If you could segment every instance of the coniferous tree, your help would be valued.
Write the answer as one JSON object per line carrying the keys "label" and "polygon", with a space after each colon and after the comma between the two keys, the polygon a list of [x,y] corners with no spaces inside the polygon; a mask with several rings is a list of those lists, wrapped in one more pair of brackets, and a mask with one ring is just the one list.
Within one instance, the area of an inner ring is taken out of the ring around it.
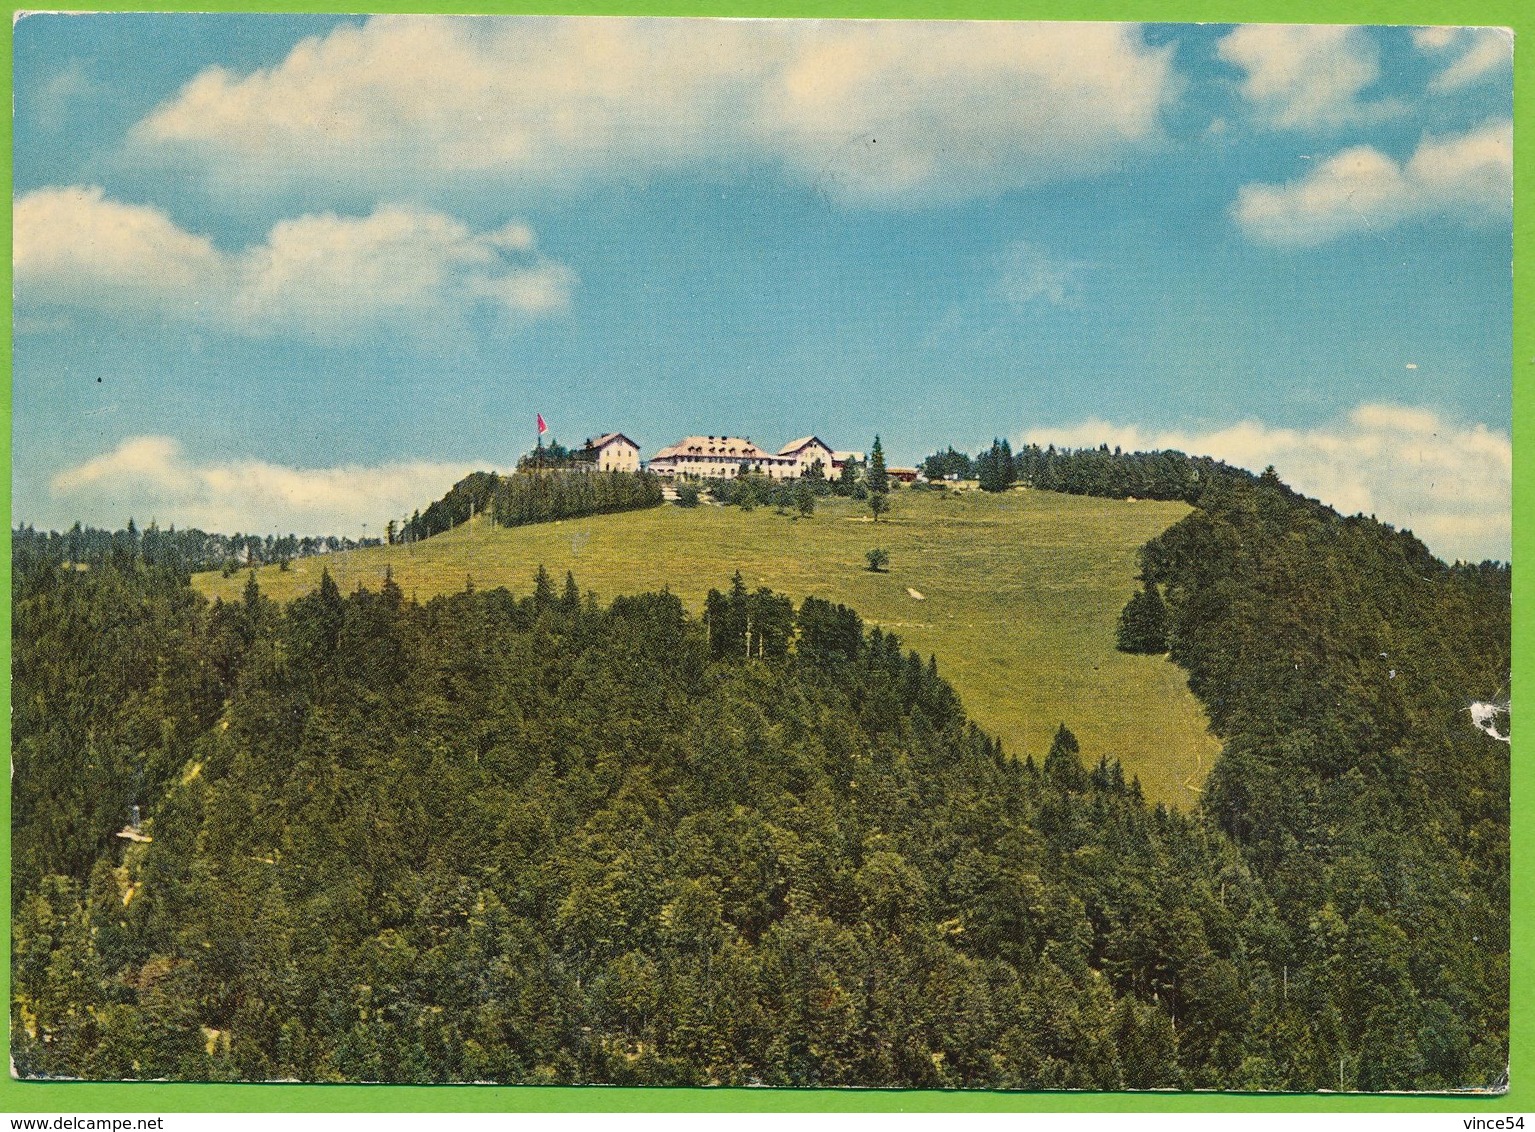
{"label": "coniferous tree", "polygon": [[811,596],[804,600],[797,616],[799,630],[798,653],[821,661],[833,657],[848,660],[854,659],[860,650],[863,634],[862,621],[856,612],[841,604],[833,605],[824,599]]}
{"label": "coniferous tree", "polygon": [[890,479],[886,467],[880,438],[876,434],[871,452],[868,471],[865,482],[871,514],[875,522],[889,510],[889,501]]}
{"label": "coniferous tree", "polygon": [[867,488],[871,494],[886,494],[891,488],[880,437],[876,435],[871,452],[866,480]]}
{"label": "coniferous tree", "polygon": [[721,594],[717,589],[711,589],[705,601],[704,620],[707,632],[710,655],[715,659],[730,659],[744,657],[747,653],[749,633],[748,620],[748,592],[740,572],[736,571],[728,594]]}
{"label": "coniferous tree", "polygon": [[344,621],[344,601],[338,586],[326,568],[323,572],[318,590],[319,622],[321,638],[327,653],[334,653],[339,641]]}
{"label": "coniferous tree", "polygon": [[845,460],[839,471],[834,490],[840,495],[847,497],[852,496],[858,479],[859,466],[857,461],[850,457]]}
{"label": "coniferous tree", "polygon": [[394,578],[393,574],[392,565],[386,565],[385,574],[380,589],[380,594],[388,606],[397,608],[404,600],[403,590]]}
{"label": "coniferous tree", "polygon": [[1017,479],[1017,472],[1009,443],[1004,439],[995,439],[990,449],[978,456],[975,465],[980,489],[990,492],[1006,491]]}
{"label": "coniferous tree", "polygon": [[1062,723],[1058,728],[1043,765],[1043,771],[1046,779],[1062,789],[1077,792],[1085,790],[1088,784],[1088,775],[1080,760],[1080,746],[1074,734]]}
{"label": "coniferous tree", "polygon": [[1166,607],[1154,582],[1146,579],[1143,589],[1131,598],[1122,611],[1117,628],[1116,642],[1119,650],[1131,653],[1154,654],[1166,653],[1168,646],[1168,616]]}
{"label": "coniferous tree", "polygon": [[749,631],[747,645],[747,657],[774,659],[785,657],[792,636],[795,621],[792,601],[783,595],[775,594],[769,587],[763,587],[746,599]]}
{"label": "coniferous tree", "polygon": [[555,603],[555,596],[553,584],[548,572],[544,565],[540,564],[536,572],[533,593],[533,602],[535,610],[541,610],[551,608]]}
{"label": "coniferous tree", "polygon": [[952,476],[959,479],[970,479],[973,473],[973,461],[967,454],[959,452],[951,445],[946,450],[930,455],[923,460],[923,472],[930,481],[939,481],[947,479]]}

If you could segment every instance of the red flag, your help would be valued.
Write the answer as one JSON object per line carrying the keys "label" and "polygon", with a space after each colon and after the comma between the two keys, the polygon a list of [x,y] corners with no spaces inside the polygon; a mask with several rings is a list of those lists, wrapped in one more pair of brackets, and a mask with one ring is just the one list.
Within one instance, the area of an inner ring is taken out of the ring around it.
{"label": "red flag", "polygon": [[536,414],[537,420],[537,431],[540,436],[547,431],[547,425],[541,413]]}

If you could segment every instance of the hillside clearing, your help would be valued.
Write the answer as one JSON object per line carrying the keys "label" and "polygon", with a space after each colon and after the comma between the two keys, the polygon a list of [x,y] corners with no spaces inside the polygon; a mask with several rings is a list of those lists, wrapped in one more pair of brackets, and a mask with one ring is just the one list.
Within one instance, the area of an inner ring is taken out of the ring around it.
{"label": "hillside clearing", "polygon": [[[889,516],[875,524],[850,500],[822,499],[813,518],[795,519],[763,506],[747,513],[732,507],[662,508],[507,529],[479,520],[412,546],[381,547],[295,561],[287,572],[270,566],[257,571],[263,593],[282,602],[314,588],[327,568],[343,590],[380,584],[387,566],[406,594],[424,600],[441,593],[500,586],[526,594],[541,562],[559,584],[567,570],[604,601],[618,594],[671,588],[696,615],[709,588],[725,588],[738,568],[749,587],[767,586],[801,600],[810,594],[853,607],[870,623],[898,633],[908,647],[935,656],[977,723],[1000,737],[1010,754],[1042,756],[1058,723],[1065,721],[1080,739],[1085,760],[1117,756],[1139,778],[1149,799],[1190,804],[1219,747],[1180,670],[1164,657],[1132,656],[1115,651],[1114,632],[1119,611],[1136,589],[1137,548],[1189,512],[1183,503],[1117,501],[1024,490],[995,495],[899,491]],[[198,574],[193,584],[210,597],[239,598],[247,575]],[[890,565],[878,574],[865,568],[865,554],[875,546],[889,551]]]}

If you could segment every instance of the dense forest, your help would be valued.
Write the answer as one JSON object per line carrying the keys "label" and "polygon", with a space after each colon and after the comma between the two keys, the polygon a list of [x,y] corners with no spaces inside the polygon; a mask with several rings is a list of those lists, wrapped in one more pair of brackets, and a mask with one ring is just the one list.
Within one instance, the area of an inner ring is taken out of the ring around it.
{"label": "dense forest", "polygon": [[1506,697],[1510,632],[1507,567],[1445,567],[1408,534],[1320,507],[1265,475],[1207,484],[1196,511],[1144,548],[1141,598],[1155,594],[1167,646],[1226,746],[1195,811],[1149,807],[1118,765],[1081,752],[1065,721],[1047,752],[1007,752],[972,724],[939,669],[845,607],[723,583],[695,620],[666,592],[598,602],[540,573],[526,596],[472,590],[417,605],[392,584],[343,595],[331,581],[282,608],[249,583],[243,602],[206,604],[175,571],[130,556],[85,571],[17,552],[13,574],[13,1057],[23,1075],[147,1078],[950,1086],[1015,1088],[1436,1089],[1497,1085],[1508,1062],[1508,746],[1473,726],[1468,704]]}
{"label": "dense forest", "polygon": [[1291,1056],[1325,1062],[1356,1056],[1383,1080],[1413,1081],[1434,1063],[1491,1065],[1507,1034],[1509,927],[1509,765],[1507,745],[1474,729],[1468,708],[1475,702],[1507,703],[1510,662],[1510,573],[1506,565],[1441,564],[1415,537],[1362,517],[1347,517],[1287,489],[1270,469],[1255,482],[1223,478],[1202,495],[1199,508],[1142,550],[1143,578],[1165,594],[1169,650],[1206,708],[1224,750],[1202,794],[1206,818],[1235,841],[1266,887],[1303,968],[1288,990],[1297,1007]]}
{"label": "dense forest", "polygon": [[641,509],[659,505],[663,498],[659,478],[645,473],[605,472],[586,470],[555,469],[501,476],[494,472],[474,472],[453,486],[445,496],[397,526],[392,520],[389,525],[389,543],[416,541],[447,531],[482,513],[489,513],[497,524],[509,527],[541,522]]}
{"label": "dense forest", "polygon": [[921,470],[929,480],[976,480],[983,491],[1002,491],[1018,485],[1071,494],[1116,498],[1178,500],[1198,505],[1208,487],[1221,480],[1252,480],[1251,473],[1207,457],[1194,457],[1172,450],[1127,453],[1107,447],[1072,449],[1028,444],[1015,453],[1006,439],[996,439],[989,448],[972,457],[951,447],[924,459]]}
{"label": "dense forest", "polygon": [[111,531],[75,523],[67,532],[40,532],[25,524],[11,531],[13,555],[23,559],[41,558],[60,563],[98,567],[110,562],[123,566],[138,562],[177,573],[222,570],[229,575],[242,568],[275,565],[285,568],[292,559],[379,545],[381,540],[324,536],[212,534],[193,528],[178,530],[173,526],[163,530],[153,521],[141,531],[131,517],[123,529]]}

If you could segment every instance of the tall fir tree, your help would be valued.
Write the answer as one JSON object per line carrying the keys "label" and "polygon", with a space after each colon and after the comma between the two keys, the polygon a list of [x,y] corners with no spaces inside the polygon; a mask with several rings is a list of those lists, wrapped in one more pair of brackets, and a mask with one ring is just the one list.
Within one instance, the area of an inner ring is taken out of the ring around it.
{"label": "tall fir tree", "polygon": [[1132,653],[1157,654],[1166,652],[1168,648],[1168,612],[1155,583],[1146,580],[1143,589],[1132,597],[1121,613],[1117,631],[1117,646],[1120,651]]}
{"label": "tall fir tree", "polygon": [[536,574],[533,595],[533,603],[536,610],[541,610],[549,608],[555,604],[555,593],[551,578],[544,565],[540,564]]}
{"label": "tall fir tree", "polygon": [[1009,443],[1004,439],[995,439],[990,449],[980,454],[974,462],[980,489],[990,492],[1006,491],[1017,480],[1017,471]]}
{"label": "tall fir tree", "polygon": [[1063,789],[1079,792],[1085,790],[1089,781],[1087,773],[1080,760],[1080,746],[1074,734],[1062,723],[1058,728],[1044,762],[1043,769],[1046,780]]}
{"label": "tall fir tree", "polygon": [[871,452],[866,480],[868,489],[871,494],[883,494],[889,491],[889,476],[887,471],[880,437],[876,434]]}
{"label": "tall fir tree", "polygon": [[876,434],[871,452],[866,481],[871,513],[876,523],[882,514],[889,510],[889,501],[890,479],[885,463],[882,445],[880,437]]}

